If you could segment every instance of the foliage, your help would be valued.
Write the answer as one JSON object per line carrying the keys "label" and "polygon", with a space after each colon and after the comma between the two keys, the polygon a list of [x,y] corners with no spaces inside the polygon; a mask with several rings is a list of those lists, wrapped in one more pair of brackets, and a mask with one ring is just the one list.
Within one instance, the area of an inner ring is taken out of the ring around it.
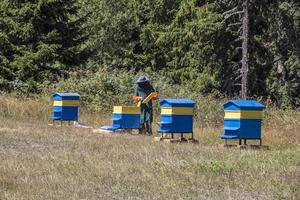
{"label": "foliage", "polygon": [[[89,92],[89,102],[101,101],[92,99],[92,94],[98,94],[106,103],[123,102],[117,95],[129,93],[129,89],[118,89],[119,84],[124,84],[131,89],[134,78],[141,73],[162,77],[170,85],[175,88],[187,88],[195,95],[211,95],[235,97],[239,95],[240,87],[240,77],[241,43],[238,39],[238,27],[228,29],[228,24],[224,23],[224,13],[238,4],[239,0],[219,0],[215,1],[207,0],[94,0],[87,1],[81,0],[65,0],[11,1],[5,0],[0,2],[0,46],[0,81],[1,91],[12,91],[25,95],[39,92],[59,81],[71,91]],[[299,106],[300,93],[299,18],[300,14],[299,3],[295,0],[285,0],[265,1],[251,0],[249,8],[250,22],[250,35],[249,92],[250,98],[256,98],[261,96],[265,99],[270,99],[278,105],[284,108],[291,108]],[[126,80],[111,81],[112,77],[92,76],[102,70],[112,72],[117,78]],[[74,74],[84,89],[80,91],[75,85],[71,87],[67,82],[75,82]],[[92,85],[100,84],[95,88],[88,83],[91,78],[94,82]]]}
{"label": "foliage", "polygon": [[[240,43],[235,32],[229,31],[223,21],[223,13],[236,5],[239,1],[229,1],[225,0],[215,1],[198,1],[194,0],[174,1],[163,0],[145,1],[126,0],[120,1],[112,6],[111,1],[105,0],[98,4],[91,4],[94,11],[97,7],[99,12],[92,12],[95,16],[89,25],[94,36],[90,41],[98,50],[93,60],[101,66],[105,65],[113,69],[130,69],[136,71],[152,71],[160,73],[165,77],[169,79],[171,84],[191,85],[192,92],[206,94],[218,92],[230,96],[238,96],[240,89],[240,74],[238,62],[241,58]],[[263,96],[267,99],[269,97],[279,105],[283,107],[298,106],[299,98],[299,41],[297,31],[300,27],[297,23],[299,12],[296,1],[272,1],[264,2],[252,0],[250,4],[250,61],[249,93],[251,97]],[[286,49],[284,53],[284,77],[282,81],[278,69],[279,61],[283,58],[280,54],[281,49]],[[105,13],[100,11],[105,9]]]}
{"label": "foliage", "polygon": [[1,70],[0,75],[0,80],[1,88],[14,90],[14,87],[19,84],[26,88],[28,93],[34,93],[38,92],[38,87],[35,83],[41,83],[46,81],[55,82],[60,77],[66,77],[68,71],[75,67],[80,65],[84,60],[84,52],[80,44],[86,39],[81,26],[85,17],[76,15],[79,8],[75,0],[54,0],[22,1],[21,0],[11,1],[5,0],[0,2],[0,25],[1,29],[0,36],[0,43],[1,47],[0,54],[0,66]]}

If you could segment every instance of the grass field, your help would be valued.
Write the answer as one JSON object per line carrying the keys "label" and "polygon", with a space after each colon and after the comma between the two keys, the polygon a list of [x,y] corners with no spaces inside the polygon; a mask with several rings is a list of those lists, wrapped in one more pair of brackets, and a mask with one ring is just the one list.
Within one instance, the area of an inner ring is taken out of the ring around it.
{"label": "grass field", "polygon": [[[89,130],[77,129],[70,127],[56,127],[48,126],[49,105],[33,100],[20,101],[16,99],[0,96],[0,199],[125,199],[291,199],[300,200],[300,112],[283,113],[279,111],[273,111],[266,115],[266,122],[263,132],[263,143],[269,146],[271,150],[249,150],[229,149],[222,146],[223,142],[216,137],[222,132],[222,127],[212,127],[202,128],[195,122],[196,136],[200,144],[180,144],[154,143],[152,137],[126,134],[122,135],[103,135],[95,133]],[[95,127],[110,123],[110,115],[89,114],[83,111],[81,115],[81,121],[87,122]]]}

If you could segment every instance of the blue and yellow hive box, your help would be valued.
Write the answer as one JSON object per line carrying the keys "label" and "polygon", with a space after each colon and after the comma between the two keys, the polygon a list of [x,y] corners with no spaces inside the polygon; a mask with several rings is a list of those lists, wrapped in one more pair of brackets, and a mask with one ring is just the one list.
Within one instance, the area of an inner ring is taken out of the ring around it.
{"label": "blue and yellow hive box", "polygon": [[134,106],[114,106],[113,109],[112,121],[112,125],[110,126],[105,126],[101,127],[101,129],[111,131],[115,131],[119,129],[139,129],[140,127],[140,116],[141,114],[140,107]]}
{"label": "blue and yellow hive box", "polygon": [[193,100],[189,99],[162,99],[159,103],[161,108],[160,123],[160,127],[158,131],[160,133],[193,133],[193,119],[195,102]]}
{"label": "blue and yellow hive box", "polygon": [[80,95],[76,93],[55,93],[52,97],[53,101],[53,105],[52,120],[55,121],[78,121],[78,109],[79,105]]}
{"label": "blue and yellow hive box", "polygon": [[261,130],[263,111],[265,108],[265,106],[254,100],[230,100],[223,105],[225,113],[224,120],[224,134],[220,136],[223,139],[257,139],[261,140]]}

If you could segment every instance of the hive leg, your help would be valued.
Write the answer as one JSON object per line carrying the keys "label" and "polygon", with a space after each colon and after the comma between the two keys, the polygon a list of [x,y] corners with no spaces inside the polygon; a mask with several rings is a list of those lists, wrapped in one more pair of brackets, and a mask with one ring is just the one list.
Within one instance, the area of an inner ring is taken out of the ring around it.
{"label": "hive leg", "polygon": [[139,129],[139,134],[143,134],[144,129],[144,127],[145,129],[144,124],[141,124],[140,128]]}
{"label": "hive leg", "polygon": [[239,145],[243,144],[242,143],[242,140],[240,138],[239,140]]}
{"label": "hive leg", "polygon": [[244,145],[247,145],[247,141],[248,140],[244,139]]}

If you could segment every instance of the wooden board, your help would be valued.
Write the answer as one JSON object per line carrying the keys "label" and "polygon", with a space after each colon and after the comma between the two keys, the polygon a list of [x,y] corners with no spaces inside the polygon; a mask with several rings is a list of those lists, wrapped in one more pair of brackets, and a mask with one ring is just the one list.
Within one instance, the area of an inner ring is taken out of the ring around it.
{"label": "wooden board", "polygon": [[239,145],[237,146],[241,149],[248,149],[257,150],[255,149],[260,150],[270,150],[269,146],[263,145]]}
{"label": "wooden board", "polygon": [[182,140],[178,138],[175,138],[171,139],[173,138],[158,137],[154,137],[153,141],[155,142],[159,142],[174,143],[188,143],[186,142],[191,143],[198,143],[198,141],[194,139],[188,139]]}
{"label": "wooden board", "polygon": [[93,129],[93,133],[107,134],[114,134],[114,132],[113,131],[109,131],[101,129]]}
{"label": "wooden board", "polygon": [[232,148],[241,149],[250,150],[248,149],[255,150],[270,150],[269,146],[265,145],[240,145],[226,144],[228,145],[223,145],[224,148]]}
{"label": "wooden board", "polygon": [[158,137],[154,137],[154,141],[159,142],[160,141],[170,143],[182,142],[178,139],[166,138]]}

